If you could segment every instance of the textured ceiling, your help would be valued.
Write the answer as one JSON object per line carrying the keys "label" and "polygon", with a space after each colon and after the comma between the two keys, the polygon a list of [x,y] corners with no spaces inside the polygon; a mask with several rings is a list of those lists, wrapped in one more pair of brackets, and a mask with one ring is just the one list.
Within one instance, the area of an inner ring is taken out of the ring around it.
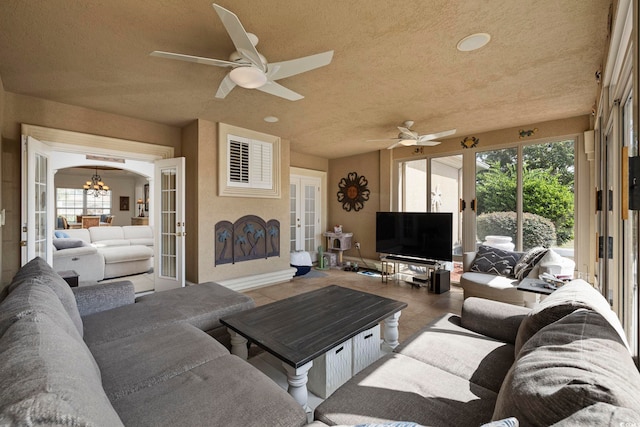
{"label": "textured ceiling", "polygon": [[[587,114],[592,110],[598,88],[593,74],[601,67],[606,46],[609,0],[354,0],[350,1],[286,0],[219,0],[220,5],[236,13],[247,30],[259,36],[258,49],[271,63],[330,50],[336,51],[329,66],[278,81],[306,98],[292,102],[255,90],[236,88],[223,101],[213,97],[227,69],[148,56],[153,49],[224,59],[235,50],[209,0],[114,0],[68,1],[1,0],[0,13],[0,76],[7,91],[181,127],[197,118],[245,127],[290,139],[292,151],[334,158],[382,149],[388,144],[366,140],[396,137],[396,126],[408,119],[415,120],[414,130],[424,134],[457,127],[456,141],[474,133]],[[474,32],[489,32],[493,39],[484,49],[465,53],[456,50],[457,41]],[[264,116],[278,116],[279,123],[265,123]]]}

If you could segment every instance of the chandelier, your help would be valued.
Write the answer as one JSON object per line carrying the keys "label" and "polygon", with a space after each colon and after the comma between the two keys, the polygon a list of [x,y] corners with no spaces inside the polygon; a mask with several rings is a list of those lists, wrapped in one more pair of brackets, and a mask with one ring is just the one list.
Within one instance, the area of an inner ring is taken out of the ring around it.
{"label": "chandelier", "polygon": [[86,182],[83,186],[86,195],[93,195],[94,197],[98,197],[107,195],[110,188],[103,182],[101,178],[98,174],[97,167],[96,168],[96,173],[92,176],[90,181],[86,181]]}

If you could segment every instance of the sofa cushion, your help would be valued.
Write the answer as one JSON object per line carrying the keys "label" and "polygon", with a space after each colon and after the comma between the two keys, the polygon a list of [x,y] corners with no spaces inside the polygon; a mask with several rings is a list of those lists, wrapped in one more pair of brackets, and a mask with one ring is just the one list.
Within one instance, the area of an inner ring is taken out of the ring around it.
{"label": "sofa cushion", "polygon": [[137,244],[141,244],[149,246],[153,246],[154,242],[153,230],[151,226],[124,226],[122,227],[124,238],[130,241],[132,245]]}
{"label": "sofa cushion", "polygon": [[99,248],[100,253],[104,256],[105,264],[110,264],[135,261],[144,260],[148,260],[154,256],[153,249],[146,246],[136,245],[137,246],[117,247],[109,247]]}
{"label": "sofa cushion", "polygon": [[[102,240],[95,242],[92,243],[93,246],[97,248],[106,248],[113,247],[130,246],[131,244],[132,243],[128,240],[122,239],[111,239],[109,240]],[[107,228],[109,227],[104,227]]]}
{"label": "sofa cushion", "polygon": [[83,333],[83,326],[82,322],[73,293],[67,282],[59,276],[43,258],[36,257],[22,267],[14,277],[8,288],[9,293],[23,284],[27,282],[50,288],[55,294],[66,311],[69,317],[75,326],[81,337]]}
{"label": "sofa cushion", "polygon": [[616,315],[611,309],[605,298],[592,286],[583,280],[578,279],[570,282],[555,291],[533,309],[521,322],[515,342],[515,351],[516,357],[522,347],[533,335],[546,326],[558,320],[580,308],[586,308],[596,311],[606,318],[614,329],[618,332],[620,339],[629,347],[622,327]]}
{"label": "sofa cushion", "polygon": [[168,291],[158,292],[137,298],[137,304],[142,304],[149,307],[172,307],[179,311],[187,318],[189,323],[203,330],[208,331],[220,326],[219,317],[256,307],[253,298],[225,287],[213,282],[201,283]]}
{"label": "sofa cushion", "polygon": [[71,248],[75,248],[82,247],[87,243],[80,239],[68,238],[53,238],[53,244],[57,250],[62,250]]}
{"label": "sofa cushion", "polygon": [[82,342],[72,337],[62,328],[42,313],[31,313],[13,323],[0,340],[0,425],[48,425],[65,426],[98,425],[121,426],[121,421],[111,405],[103,390],[99,373],[90,354]]}
{"label": "sofa cushion", "polygon": [[109,399],[113,402],[138,391],[181,374],[195,367],[221,356],[228,355],[229,351],[224,346],[204,332],[190,325],[183,323],[149,331],[145,333],[117,340],[92,347],[92,352],[102,372],[104,389]]}
{"label": "sofa cushion", "polygon": [[124,234],[122,228],[117,226],[113,226],[109,227],[93,227],[89,228],[89,231],[92,243],[96,243],[101,241],[118,240],[125,240]]}
{"label": "sofa cushion", "polygon": [[125,396],[112,403],[125,425],[146,426],[232,426],[254,427],[277,426],[302,426],[307,424],[307,417],[301,406],[283,389],[278,386],[273,380],[234,355],[225,355],[211,360],[182,373]]}
{"label": "sofa cushion", "polygon": [[69,238],[77,238],[81,239],[87,243],[91,244],[91,238],[90,234],[89,229],[84,228],[81,228],[77,229],[68,229],[64,231],[68,234]]}
{"label": "sofa cushion", "polygon": [[83,318],[85,330],[85,340],[90,348],[99,344],[121,338],[136,335],[157,328],[162,328],[175,323],[188,323],[204,331],[209,331],[221,327],[219,319],[225,315],[255,307],[253,300],[247,296],[214,283],[205,283],[166,291],[158,292],[138,298],[136,303],[89,315]]}
{"label": "sofa cushion", "polygon": [[548,250],[548,249],[541,247],[534,247],[522,255],[515,266],[513,272],[514,277],[518,280],[526,278],[540,260],[544,257]]}
{"label": "sofa cushion", "polygon": [[561,421],[584,408],[591,408],[586,423],[579,425],[612,425],[610,420],[619,408],[628,408],[626,423],[638,423],[640,419],[640,375],[625,344],[611,325],[602,315],[590,310],[580,309],[541,329],[524,344],[515,363],[509,372],[500,391],[493,417],[498,419],[513,415],[524,425],[551,425]]}
{"label": "sofa cushion", "polygon": [[329,425],[354,425],[364,423],[382,423],[403,420],[430,426],[468,426],[471,419],[476,426],[489,421],[495,404],[496,393],[429,364],[401,354],[393,353],[379,360],[363,370],[339,388],[327,399],[316,408],[314,418]]}
{"label": "sofa cushion", "polygon": [[488,246],[481,245],[478,249],[476,256],[470,268],[470,271],[495,274],[502,276],[510,276],[513,272],[513,270],[520,256],[516,252],[508,251]]}
{"label": "sofa cushion", "polygon": [[448,314],[431,323],[408,339],[394,350],[399,353],[431,365],[495,392],[499,391],[503,380],[514,360],[513,353],[513,345],[498,341],[471,331],[460,326],[460,317]]}

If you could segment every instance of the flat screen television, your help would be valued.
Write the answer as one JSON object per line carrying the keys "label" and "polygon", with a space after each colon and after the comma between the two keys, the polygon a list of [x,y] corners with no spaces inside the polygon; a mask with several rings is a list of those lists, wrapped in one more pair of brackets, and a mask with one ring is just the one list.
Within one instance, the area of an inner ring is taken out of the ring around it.
{"label": "flat screen television", "polygon": [[376,212],[376,252],[384,254],[412,257],[430,260],[443,261],[452,261],[452,225],[453,217],[452,213],[421,213],[399,212]]}

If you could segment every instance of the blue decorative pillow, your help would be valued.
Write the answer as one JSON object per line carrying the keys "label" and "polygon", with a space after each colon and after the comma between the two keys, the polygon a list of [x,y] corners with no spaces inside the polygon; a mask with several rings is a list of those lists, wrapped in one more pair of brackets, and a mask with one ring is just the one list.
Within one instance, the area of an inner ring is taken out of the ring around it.
{"label": "blue decorative pillow", "polygon": [[67,238],[71,237],[65,232],[61,231],[55,231],[54,234],[55,237],[58,238]]}
{"label": "blue decorative pillow", "polygon": [[518,253],[504,250],[488,246],[481,245],[478,249],[476,256],[469,271],[487,273],[503,276],[511,276],[520,257]]}

